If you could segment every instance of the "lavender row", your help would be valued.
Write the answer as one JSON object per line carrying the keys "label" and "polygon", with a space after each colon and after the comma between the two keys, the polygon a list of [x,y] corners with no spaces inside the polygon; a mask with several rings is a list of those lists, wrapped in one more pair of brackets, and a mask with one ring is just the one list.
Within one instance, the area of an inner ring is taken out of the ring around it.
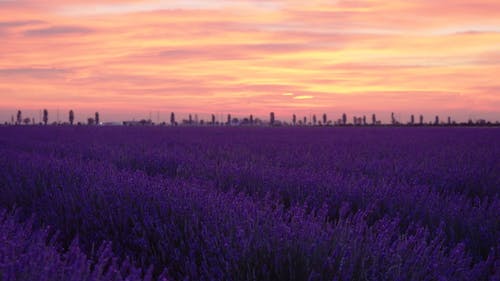
{"label": "lavender row", "polygon": [[142,171],[125,171],[109,163],[70,158],[61,158],[42,154],[3,150],[0,159],[0,181],[2,189],[1,206],[22,206],[26,214],[36,213],[41,223],[53,226],[61,232],[60,239],[63,244],[69,245],[78,234],[85,252],[91,252],[92,245],[99,241],[111,241],[117,254],[143,266],[154,264],[156,268],[166,267],[172,280],[474,280],[487,280],[499,275],[497,249],[492,249],[488,258],[483,261],[475,261],[461,242],[452,247],[444,244],[446,234],[442,227],[432,235],[427,229],[414,222],[402,231],[399,217],[383,217],[370,222],[370,212],[360,211],[349,214],[347,205],[341,206],[337,221],[331,222],[328,217],[328,206],[309,212],[308,208],[296,205],[287,208],[271,198],[265,197],[260,200],[239,193],[223,192],[199,182],[148,175]]}
{"label": "lavender row", "polygon": [[[78,239],[74,239],[68,249],[64,252],[57,244],[56,235],[52,234],[49,228],[35,229],[31,220],[20,222],[16,215],[0,209],[0,280],[11,281],[19,280],[76,281],[126,281],[152,280],[152,267],[144,274],[141,269],[132,266],[128,260],[122,263],[118,263],[118,258],[114,256],[109,243],[104,243],[94,252],[94,256],[91,260],[79,249]],[[161,277],[157,280],[167,281],[165,277]]]}
{"label": "lavender row", "polygon": [[[500,146],[495,145],[500,137],[497,129],[439,128],[319,129],[268,129],[262,128],[236,129],[211,129],[191,128],[175,129],[153,128],[53,128],[48,132],[35,127],[30,131],[22,131],[26,139],[15,138],[3,140],[13,149],[32,151],[61,158],[65,157],[106,162],[126,171],[143,171],[149,175],[200,182],[205,186],[226,192],[232,190],[253,196],[257,200],[268,196],[287,207],[297,205],[307,205],[310,211],[327,205],[329,220],[337,219],[341,204],[350,215],[362,210],[367,213],[371,222],[386,216],[398,217],[402,229],[415,222],[428,227],[433,235],[443,224],[449,246],[463,241],[477,260],[484,259],[498,243],[500,234],[500,222],[497,218],[500,202],[498,195],[500,184]],[[16,128],[9,128],[15,137]]]}
{"label": "lavender row", "polygon": [[[285,128],[273,130],[262,128],[235,129],[220,128],[216,129],[190,128],[175,129],[157,128],[52,128],[12,128],[2,128],[6,135],[14,136],[1,140],[10,147],[52,154],[111,162],[120,167],[143,170],[150,174],[161,174],[172,177],[196,177],[221,180],[231,173],[238,172],[248,178],[265,179],[282,174],[295,174],[304,171],[319,179],[324,179],[333,174],[343,178],[361,177],[383,182],[428,185],[441,191],[462,193],[472,198],[497,195],[500,180],[498,176],[500,148],[496,143],[500,137],[500,131],[496,129],[454,128],[397,128],[359,129],[353,128],[335,129],[301,129]],[[234,185],[243,185],[245,178],[230,183]]]}

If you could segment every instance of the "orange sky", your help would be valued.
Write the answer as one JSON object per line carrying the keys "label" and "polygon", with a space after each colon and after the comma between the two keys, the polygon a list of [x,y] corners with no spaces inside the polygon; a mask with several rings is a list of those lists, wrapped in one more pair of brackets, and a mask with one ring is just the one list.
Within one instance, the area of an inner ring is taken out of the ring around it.
{"label": "orange sky", "polygon": [[236,116],[251,114],[268,118],[268,111],[276,111],[278,119],[289,119],[292,113],[303,115],[328,113],[330,119],[337,118],[344,112],[353,115],[377,113],[380,119],[388,120],[392,110],[403,121],[407,121],[410,113],[427,115],[429,121],[436,114],[444,118],[451,114],[457,120],[478,119],[500,120],[500,0],[413,0],[409,1],[373,0],[327,0],[289,1],[239,0],[225,1],[203,0],[138,1],[126,0],[49,0],[39,1],[17,0],[0,0],[0,121],[9,120],[18,108],[38,120],[40,108],[48,108],[53,119],[57,108],[65,121],[68,109],[74,109],[80,121],[98,109],[106,121],[148,117],[150,111],[155,122],[158,111],[162,120],[168,120],[167,112],[176,111],[180,117],[190,112],[205,116],[212,113],[231,113]]}

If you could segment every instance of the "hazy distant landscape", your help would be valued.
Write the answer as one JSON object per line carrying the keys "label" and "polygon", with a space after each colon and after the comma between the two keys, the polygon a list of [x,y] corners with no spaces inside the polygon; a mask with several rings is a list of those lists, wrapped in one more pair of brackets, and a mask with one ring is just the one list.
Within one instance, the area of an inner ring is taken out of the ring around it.
{"label": "hazy distant landscape", "polygon": [[500,208],[500,132],[497,128],[393,127],[287,127],[277,128],[255,127],[117,127],[87,126],[0,126],[0,257],[0,280],[357,280],[497,280],[500,276],[499,266]]}

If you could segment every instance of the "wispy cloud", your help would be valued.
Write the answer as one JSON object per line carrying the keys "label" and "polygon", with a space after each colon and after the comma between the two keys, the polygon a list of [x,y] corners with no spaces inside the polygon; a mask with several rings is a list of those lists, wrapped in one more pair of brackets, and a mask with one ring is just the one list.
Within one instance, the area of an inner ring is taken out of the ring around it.
{"label": "wispy cloud", "polygon": [[14,20],[10,21],[0,21],[0,28],[19,27],[25,26],[29,26],[41,24],[45,23],[44,21],[38,20]]}
{"label": "wispy cloud", "polygon": [[60,77],[60,76],[68,73],[69,71],[63,69],[43,68],[0,68],[0,75],[6,77],[10,77],[10,78],[18,76],[26,78],[51,78]]}
{"label": "wispy cloud", "polygon": [[299,95],[301,96],[296,96],[292,98],[298,100],[313,99],[314,97],[315,96],[307,95]]}
{"label": "wispy cloud", "polygon": [[24,32],[24,35],[29,36],[34,36],[47,37],[60,35],[77,34],[84,34],[92,32],[92,29],[86,27],[78,26],[52,26],[50,27],[34,29],[31,29]]}

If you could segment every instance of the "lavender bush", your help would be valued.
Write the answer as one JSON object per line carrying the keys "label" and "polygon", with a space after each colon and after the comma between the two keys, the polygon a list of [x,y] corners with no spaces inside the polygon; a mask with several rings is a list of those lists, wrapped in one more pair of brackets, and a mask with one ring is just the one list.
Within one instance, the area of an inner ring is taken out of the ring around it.
{"label": "lavender bush", "polygon": [[114,253],[122,260],[129,256],[131,262],[146,269],[152,264],[156,270],[152,274],[159,277],[165,267],[171,280],[494,280],[500,276],[500,222],[498,218],[500,175],[500,135],[498,129],[442,128],[273,128],[98,128],[77,127],[23,128],[0,128],[0,205],[6,208],[21,207],[21,218],[29,218],[35,213],[35,226],[48,225],[59,232],[57,241],[64,248],[70,248],[75,237],[79,237],[81,251],[91,256],[95,244],[111,240]]}
{"label": "lavender bush", "polygon": [[9,214],[4,210],[0,210],[0,280],[43,280],[54,281],[58,280],[87,281],[112,280],[119,281],[152,280],[152,272],[151,267],[144,276],[142,270],[133,267],[127,259],[120,265],[117,258],[113,255],[110,243],[103,243],[94,254],[94,259],[90,260],[79,248],[77,239],[74,239],[68,250],[62,253],[55,241],[56,236],[49,236],[49,229],[45,228],[34,230],[31,220],[20,223],[15,215]]}

